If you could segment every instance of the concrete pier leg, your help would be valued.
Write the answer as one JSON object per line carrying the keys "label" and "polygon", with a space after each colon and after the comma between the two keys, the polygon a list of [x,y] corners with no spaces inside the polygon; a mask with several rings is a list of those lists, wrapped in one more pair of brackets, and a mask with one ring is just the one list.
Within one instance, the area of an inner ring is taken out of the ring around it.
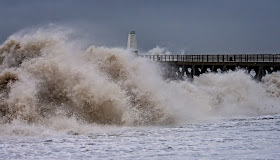
{"label": "concrete pier leg", "polygon": [[192,72],[191,76],[193,79],[196,74],[196,72],[195,69],[196,71],[194,64],[192,67]]}
{"label": "concrete pier leg", "polygon": [[211,69],[211,72],[217,72],[215,70],[215,66],[213,65]]}
{"label": "concrete pier leg", "polygon": [[206,73],[207,72],[207,68],[209,68],[209,66],[205,66],[207,65],[203,66],[201,73],[202,74]]}
{"label": "concrete pier leg", "polygon": [[258,68],[257,77],[256,76],[257,80],[259,80],[260,81],[264,75],[265,74],[264,71],[263,67],[260,67]]}
{"label": "concrete pier leg", "polygon": [[178,79],[183,79],[184,73],[184,68],[185,67],[181,66],[176,67],[178,68],[177,71],[178,75]]}
{"label": "concrete pier leg", "polygon": [[223,72],[227,71],[227,66],[225,64],[222,69]]}
{"label": "concrete pier leg", "polygon": [[203,74],[205,72],[204,69],[204,65],[202,65],[200,74]]}

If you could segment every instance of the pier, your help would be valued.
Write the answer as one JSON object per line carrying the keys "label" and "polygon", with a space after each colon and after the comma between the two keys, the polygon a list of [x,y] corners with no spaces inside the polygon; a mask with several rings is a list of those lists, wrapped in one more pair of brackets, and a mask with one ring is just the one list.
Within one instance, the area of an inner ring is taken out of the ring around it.
{"label": "pier", "polygon": [[182,78],[184,75],[191,78],[207,72],[222,72],[231,70],[233,71],[237,69],[245,69],[249,73],[253,70],[255,73],[254,78],[261,80],[261,78],[267,74],[271,73],[275,71],[280,71],[280,54],[249,54],[243,55],[237,54],[235,55],[230,54],[226,55],[140,55],[138,56],[149,58],[150,60],[158,62],[169,67],[168,71],[167,76],[168,77]]}

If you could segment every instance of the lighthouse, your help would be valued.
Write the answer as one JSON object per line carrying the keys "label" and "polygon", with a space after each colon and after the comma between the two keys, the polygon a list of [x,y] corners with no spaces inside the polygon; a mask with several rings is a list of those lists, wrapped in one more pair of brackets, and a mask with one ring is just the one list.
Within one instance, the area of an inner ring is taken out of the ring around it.
{"label": "lighthouse", "polygon": [[128,36],[128,38],[127,49],[137,54],[138,54],[137,45],[136,35],[135,31],[131,31]]}

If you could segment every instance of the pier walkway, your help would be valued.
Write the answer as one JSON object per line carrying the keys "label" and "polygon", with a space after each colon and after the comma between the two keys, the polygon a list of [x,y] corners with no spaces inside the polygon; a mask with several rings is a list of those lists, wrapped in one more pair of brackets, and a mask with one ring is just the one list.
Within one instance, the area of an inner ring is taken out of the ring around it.
{"label": "pier walkway", "polygon": [[255,78],[259,80],[266,74],[276,71],[280,71],[280,54],[251,54],[241,55],[239,54],[235,55],[229,54],[227,55],[139,55],[139,56],[148,58],[152,60],[152,61],[156,61],[171,67],[168,76],[176,76],[180,78],[185,74],[189,77],[197,76],[203,73],[211,71],[212,72],[233,70],[240,68],[246,69],[249,73],[254,70],[255,74]]}

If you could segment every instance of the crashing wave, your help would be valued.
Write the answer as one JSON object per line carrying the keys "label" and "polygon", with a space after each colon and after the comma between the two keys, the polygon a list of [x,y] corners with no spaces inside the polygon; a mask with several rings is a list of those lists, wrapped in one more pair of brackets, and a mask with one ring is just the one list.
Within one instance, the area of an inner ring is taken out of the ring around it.
{"label": "crashing wave", "polygon": [[[212,117],[223,117],[245,115],[251,115],[274,114],[279,113],[280,78],[278,73],[267,75],[263,78],[263,82],[257,82],[242,70],[224,73],[207,73],[195,78],[191,81],[165,81],[161,76],[161,67],[145,58],[136,57],[125,49],[90,46],[86,51],[67,38],[67,34],[48,31],[44,31],[11,36],[0,48],[0,129],[14,128],[13,133],[17,128],[11,126],[22,123],[27,126],[34,125],[49,128],[61,129],[54,120],[58,119],[67,124],[74,121],[80,125],[97,124],[130,126],[145,125],[160,125],[173,124]],[[58,124],[63,126],[62,122]]]}

